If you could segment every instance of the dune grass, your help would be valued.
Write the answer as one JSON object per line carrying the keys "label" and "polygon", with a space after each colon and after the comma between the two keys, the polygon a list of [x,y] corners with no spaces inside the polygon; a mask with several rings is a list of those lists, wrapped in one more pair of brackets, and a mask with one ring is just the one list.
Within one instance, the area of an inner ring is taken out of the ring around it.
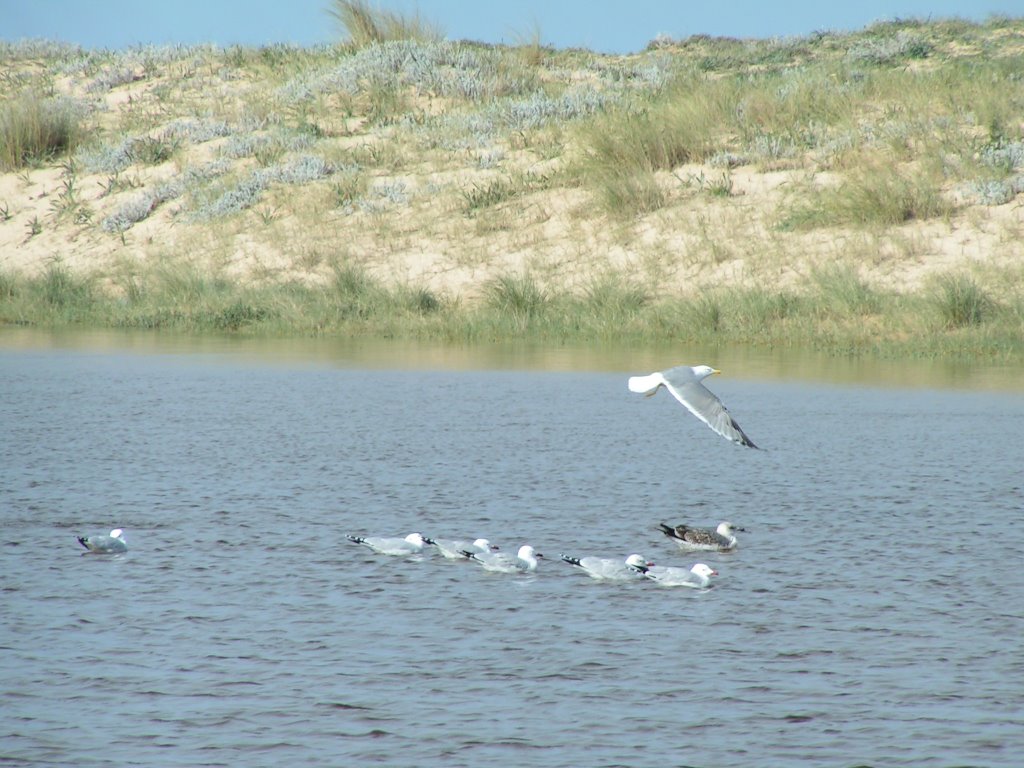
{"label": "dune grass", "polygon": [[319,286],[294,283],[245,284],[182,264],[139,270],[130,268],[103,281],[75,277],[57,261],[37,277],[0,272],[0,322],[43,327],[100,327],[279,335],[339,335],[469,342],[532,340],[544,342],[729,343],[807,347],[842,355],[939,356],[1000,360],[1024,357],[1024,301],[999,301],[981,289],[970,276],[954,272],[936,281],[933,292],[912,295],[896,294],[868,286],[850,266],[814,272],[803,284],[787,291],[760,287],[716,287],[685,297],[664,297],[620,273],[610,272],[574,290],[553,288],[531,272],[507,272],[487,283],[481,302],[466,303],[421,285],[388,286],[358,264],[335,264],[332,278]]}
{"label": "dune grass", "polygon": [[977,283],[973,278],[966,274],[954,273],[940,276],[936,281],[934,304],[947,328],[954,329],[981,325],[994,311],[996,304]]}
{"label": "dune grass", "polygon": [[582,128],[582,142],[586,151],[579,165],[579,174],[596,190],[604,211],[621,218],[650,212],[664,206],[666,199],[653,174],[658,171],[668,171],[686,163],[704,161],[721,146],[720,136],[727,123],[725,114],[734,107],[732,91],[698,74],[679,78],[640,104],[612,108],[597,116]]}
{"label": "dune grass", "polygon": [[333,0],[327,12],[339,25],[343,31],[348,42],[355,48],[362,48],[372,44],[395,40],[411,40],[430,41],[442,39],[443,33],[436,24],[421,17],[418,11],[410,15],[376,7],[367,0]]}
{"label": "dune grass", "polygon": [[0,105],[0,171],[18,170],[27,166],[52,160],[75,149],[85,135],[78,109],[70,100],[42,96],[33,92],[27,92]]}
{"label": "dune grass", "polygon": [[941,195],[940,180],[923,172],[902,171],[891,166],[860,167],[838,186],[819,189],[815,195],[806,194],[780,221],[782,229],[803,229],[850,226],[867,227],[887,227],[910,221],[950,216],[954,205]]}

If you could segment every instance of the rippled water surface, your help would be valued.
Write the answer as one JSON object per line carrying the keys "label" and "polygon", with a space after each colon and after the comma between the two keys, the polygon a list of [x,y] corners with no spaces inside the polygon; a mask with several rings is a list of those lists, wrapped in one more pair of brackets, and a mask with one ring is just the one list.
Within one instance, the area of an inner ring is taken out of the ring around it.
{"label": "rippled water surface", "polygon": [[[8,346],[0,350],[0,575],[2,579],[0,763],[39,765],[383,765],[1018,766],[1024,750],[1024,441],[1024,396],[1020,391],[878,386],[870,378],[839,383],[738,370],[710,382],[763,452],[741,449],[712,434],[663,393],[650,400],[628,393],[621,366],[524,370],[289,359],[171,349],[160,352]],[[737,552],[702,556],[721,573],[709,591],[594,582],[557,559],[559,553],[623,556],[637,550],[660,564],[689,566],[699,558],[681,553],[656,530],[659,522],[715,523],[724,518],[746,527]],[[529,542],[549,557],[534,576],[509,576],[433,556],[383,558],[345,540],[345,533],[403,535],[414,530],[441,537],[487,536],[507,550]],[[117,558],[82,555],[74,535],[104,531],[124,527],[130,552]],[[637,354],[633,373],[650,372],[649,360]]]}

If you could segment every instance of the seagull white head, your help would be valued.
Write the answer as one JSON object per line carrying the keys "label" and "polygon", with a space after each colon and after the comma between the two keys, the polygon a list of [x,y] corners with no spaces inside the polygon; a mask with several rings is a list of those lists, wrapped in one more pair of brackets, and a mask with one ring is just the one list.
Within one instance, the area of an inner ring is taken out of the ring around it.
{"label": "seagull white head", "polygon": [[694,376],[701,380],[709,376],[719,374],[721,373],[721,371],[705,364],[691,367]]}
{"label": "seagull white head", "polygon": [[730,522],[726,521],[722,521],[716,528],[716,532],[723,536],[730,537],[732,536],[734,531],[746,532],[744,528],[736,526]]}
{"label": "seagull white head", "polygon": [[473,546],[476,547],[482,551],[495,551],[499,550],[499,547],[490,543],[488,539],[484,538],[478,538],[473,542]]}
{"label": "seagull white head", "polygon": [[528,562],[535,562],[537,558],[544,558],[542,554],[535,552],[534,548],[530,545],[524,545],[519,548],[517,555],[518,559]]}
{"label": "seagull white head", "polygon": [[626,560],[626,565],[635,570],[642,573],[646,571],[651,566],[655,564],[639,554],[631,554]]}
{"label": "seagull white head", "polygon": [[692,573],[705,579],[706,579],[714,575],[718,575],[718,572],[713,569],[709,566],[703,563],[697,563],[690,569]]}
{"label": "seagull white head", "polygon": [[404,540],[409,543],[420,547],[424,546],[426,542],[422,535],[418,532],[414,532],[406,536]]}
{"label": "seagull white head", "polygon": [[110,534],[109,534],[111,538],[119,539],[123,540],[123,530],[119,528],[114,528],[116,529],[111,530]]}

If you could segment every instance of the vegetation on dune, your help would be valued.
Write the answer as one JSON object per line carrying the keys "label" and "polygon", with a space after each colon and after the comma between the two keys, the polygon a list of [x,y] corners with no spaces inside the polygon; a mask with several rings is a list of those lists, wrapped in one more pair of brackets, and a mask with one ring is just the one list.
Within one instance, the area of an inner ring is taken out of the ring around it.
{"label": "vegetation on dune", "polygon": [[573,341],[655,343],[663,341],[781,346],[802,345],[832,353],[890,356],[955,356],[996,361],[1019,358],[1024,319],[1024,301],[995,299],[966,274],[947,274],[936,280],[930,290],[914,296],[874,289],[862,281],[852,267],[834,267],[815,272],[804,284],[788,290],[724,286],[689,297],[656,297],[625,274],[607,273],[579,291],[553,291],[531,272],[500,273],[485,285],[484,301],[470,305],[421,285],[386,285],[355,264],[334,264],[332,281],[318,287],[299,283],[246,285],[186,264],[163,264],[146,271],[127,269],[112,278],[114,290],[99,290],[96,280],[77,277],[57,261],[36,278],[0,273],[0,322],[21,325],[70,325],[204,332],[243,332],[253,334],[355,335],[478,342],[530,339],[558,343]]}
{"label": "vegetation on dune", "polygon": [[69,99],[48,97],[28,91],[0,105],[0,171],[11,171],[52,160],[74,149],[82,138],[81,118],[78,106]]}
{"label": "vegetation on dune", "polygon": [[340,26],[350,43],[357,48],[393,40],[409,40],[432,41],[440,40],[443,36],[439,27],[421,17],[418,12],[411,15],[399,13],[376,7],[366,0],[332,0],[328,12]]}
{"label": "vegetation on dune", "polygon": [[[516,338],[728,341],[756,344],[807,344],[844,353],[1024,356],[1021,197],[1024,192],[1024,20],[995,17],[984,23],[906,20],[786,40],[656,39],[647,50],[627,57],[545,48],[538,28],[509,47],[453,41],[423,18],[382,11],[364,0],[333,0],[329,9],[345,38],[340,45],[243,47],[177,46],[99,52],[40,40],[0,44],[5,86],[0,108],[0,244],[7,254],[37,248],[37,257],[0,262],[0,322],[274,333],[365,334],[471,340]],[[970,256],[943,251],[943,238],[969,232],[956,243]]]}

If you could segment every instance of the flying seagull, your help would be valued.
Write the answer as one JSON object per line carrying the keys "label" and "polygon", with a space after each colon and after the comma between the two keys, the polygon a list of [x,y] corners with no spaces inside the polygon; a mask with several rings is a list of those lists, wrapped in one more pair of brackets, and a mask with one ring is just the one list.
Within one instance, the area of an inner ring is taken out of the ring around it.
{"label": "flying seagull", "polygon": [[109,535],[80,536],[76,538],[82,546],[90,553],[99,554],[112,554],[126,552],[127,548],[122,529],[117,528],[110,531]]}
{"label": "flying seagull", "polygon": [[671,527],[663,523],[659,524],[661,531],[682,549],[687,550],[728,551],[736,548],[737,540],[734,531],[741,531],[746,532],[744,528],[738,527],[729,522],[721,522],[715,529],[694,527],[683,524]]}
{"label": "flying seagull", "polygon": [[629,378],[628,387],[631,392],[653,396],[662,385],[684,406],[693,414],[720,435],[738,444],[753,448],[757,448],[732,417],[721,400],[702,384],[704,378],[721,372],[705,364],[696,366],[677,366],[661,372],[655,372],[645,376],[634,376]]}

